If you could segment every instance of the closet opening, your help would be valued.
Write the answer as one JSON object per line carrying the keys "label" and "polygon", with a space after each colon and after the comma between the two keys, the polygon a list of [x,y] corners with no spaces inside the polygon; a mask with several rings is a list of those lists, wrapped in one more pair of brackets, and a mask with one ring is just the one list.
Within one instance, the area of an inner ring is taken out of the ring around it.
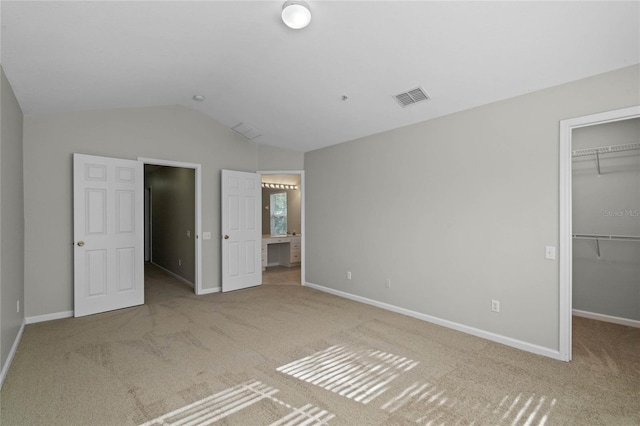
{"label": "closet opening", "polygon": [[571,361],[573,316],[640,328],[640,106],[561,121],[560,160],[560,332],[559,359]]}

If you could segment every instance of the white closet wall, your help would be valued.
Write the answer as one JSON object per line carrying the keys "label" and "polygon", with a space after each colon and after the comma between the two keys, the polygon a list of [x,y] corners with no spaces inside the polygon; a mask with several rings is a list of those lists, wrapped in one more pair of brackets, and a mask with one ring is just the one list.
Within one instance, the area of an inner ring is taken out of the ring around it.
{"label": "white closet wall", "polygon": [[[623,151],[588,155],[573,156],[573,234],[636,237],[640,236],[640,149],[628,149]],[[573,309],[633,320],[640,320],[640,241],[632,239],[581,238],[573,237]],[[640,118],[582,128],[574,130],[572,137],[572,148],[574,152],[591,148],[636,144],[640,143]]]}

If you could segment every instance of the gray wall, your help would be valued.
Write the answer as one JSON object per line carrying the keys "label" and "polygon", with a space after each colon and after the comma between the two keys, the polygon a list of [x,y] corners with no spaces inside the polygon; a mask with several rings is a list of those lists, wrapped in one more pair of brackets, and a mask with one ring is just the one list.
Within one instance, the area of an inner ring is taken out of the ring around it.
{"label": "gray wall", "polygon": [[[583,234],[624,235],[640,236],[640,150],[601,155],[601,176],[597,172],[595,156],[573,158],[573,206],[573,232]],[[600,241],[600,258],[597,257],[596,243],[592,240],[573,240],[573,309],[636,320],[640,320],[640,242],[614,241]],[[620,145],[640,142],[640,118],[577,129],[572,132],[572,150],[613,145]]]}
{"label": "gray wall", "polygon": [[255,171],[259,168],[299,169],[302,162],[302,154],[269,147],[256,145],[214,120],[194,110],[176,106],[107,110],[27,116],[24,123],[25,247],[26,258],[25,279],[26,317],[73,311],[72,216],[72,152],[132,159],[143,157],[202,164],[202,231],[212,231],[212,239],[202,241],[202,283],[204,289],[220,287],[220,170],[224,168],[243,171]]}
{"label": "gray wall", "polygon": [[[24,319],[24,212],[23,189],[23,116],[12,89],[1,67],[0,68],[1,85],[0,90],[1,99],[0,114],[1,127],[0,138],[0,278],[0,371],[4,368],[8,357]],[[20,312],[17,312],[17,301],[21,302]]]}
{"label": "gray wall", "polygon": [[299,189],[291,191],[290,190],[287,198],[288,226],[288,233],[296,232],[299,236],[302,232],[301,215],[301,190]]}
{"label": "gray wall", "polygon": [[151,169],[149,173],[145,172],[145,188],[151,188],[152,194],[152,218],[151,222],[152,236],[152,262],[170,271],[195,285],[195,268],[196,264],[195,253],[195,170],[191,169],[171,167],[148,167],[144,170]]}
{"label": "gray wall", "polygon": [[[639,65],[619,70],[311,152],[305,153],[306,202],[306,281],[546,348],[558,351],[559,329],[559,262],[543,258],[545,245],[558,246],[559,236],[559,120],[640,104]],[[501,313],[491,313],[491,298],[501,301]],[[346,270],[352,271],[352,281],[346,280]],[[385,278],[391,279],[391,288],[385,288]]]}
{"label": "gray wall", "polygon": [[300,152],[272,146],[257,144],[258,154],[258,161],[257,170],[262,171],[296,170],[304,170],[304,155]]}

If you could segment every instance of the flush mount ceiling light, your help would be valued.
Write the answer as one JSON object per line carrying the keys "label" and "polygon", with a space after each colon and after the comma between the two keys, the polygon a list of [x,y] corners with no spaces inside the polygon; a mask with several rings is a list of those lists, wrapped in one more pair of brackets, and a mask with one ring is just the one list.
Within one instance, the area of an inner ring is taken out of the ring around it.
{"label": "flush mount ceiling light", "polygon": [[284,2],[282,9],[282,14],[281,14],[283,22],[289,27],[293,29],[301,29],[305,27],[310,23],[311,17],[311,13],[308,5],[304,1],[291,0]]}

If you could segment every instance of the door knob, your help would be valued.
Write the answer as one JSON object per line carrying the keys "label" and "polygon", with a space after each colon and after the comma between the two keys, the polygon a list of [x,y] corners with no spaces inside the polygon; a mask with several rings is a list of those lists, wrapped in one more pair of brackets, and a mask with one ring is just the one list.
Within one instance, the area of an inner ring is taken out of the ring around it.
{"label": "door knob", "polygon": [[78,241],[77,245],[80,247],[83,247],[85,243],[83,242],[85,241]]}
{"label": "door knob", "polygon": [[228,235],[224,235],[224,239],[229,239],[229,236]]}

